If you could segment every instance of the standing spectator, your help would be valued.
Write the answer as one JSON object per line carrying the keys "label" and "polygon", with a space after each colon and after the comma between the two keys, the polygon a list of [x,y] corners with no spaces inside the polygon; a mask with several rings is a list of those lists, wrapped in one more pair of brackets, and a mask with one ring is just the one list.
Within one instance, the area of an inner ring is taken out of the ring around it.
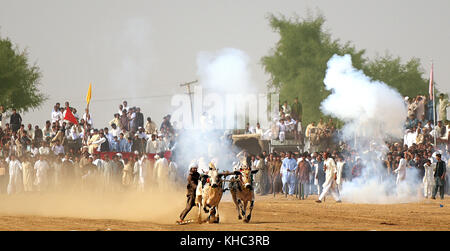
{"label": "standing spectator", "polygon": [[318,154],[316,158],[316,161],[314,165],[315,169],[315,178],[314,183],[316,186],[319,197],[322,192],[323,185],[325,181],[325,174],[324,167],[324,163],[320,154]]}
{"label": "standing spectator", "polygon": [[18,114],[16,109],[14,107],[12,110],[12,113],[10,117],[10,125],[13,132],[17,132],[19,130],[22,123],[22,117]]}
{"label": "standing spectator", "polygon": [[323,185],[323,190],[318,199],[316,202],[321,203],[325,197],[330,191],[337,203],[341,202],[338,189],[337,188],[336,182],[337,176],[337,170],[335,161],[330,157],[328,152],[325,152],[323,155],[325,161],[324,164],[325,176],[325,181]]}
{"label": "standing spectator", "polygon": [[281,108],[284,114],[286,115],[291,113],[291,107],[289,106],[287,101],[284,101],[284,102]]}
{"label": "standing spectator", "polygon": [[437,168],[436,167],[436,164],[432,164],[431,161],[432,160],[427,159],[425,165],[424,164],[425,174],[423,178],[424,197],[427,198],[432,195],[432,191],[435,185],[433,169]]}
{"label": "standing spectator", "polygon": [[426,97],[424,96],[417,96],[416,102],[417,104],[416,117],[421,121],[425,121],[425,107],[427,102],[426,101]]}
{"label": "standing spectator", "polygon": [[292,152],[288,152],[287,157],[283,159],[281,168],[280,172],[282,176],[282,181],[283,185],[282,189],[284,194],[294,195],[294,192],[296,179],[295,174],[295,172],[297,168],[297,161],[293,158],[292,157]]}
{"label": "standing spectator", "polygon": [[55,142],[55,144],[52,148],[52,150],[55,155],[58,155],[63,154],[64,156],[64,148],[59,139],[58,138]]}
{"label": "standing spectator", "polygon": [[120,135],[121,130],[120,129],[116,124],[112,124],[112,128],[110,132],[113,138],[114,137],[119,137]]}
{"label": "standing spectator", "polygon": [[128,113],[129,109],[130,108],[126,105],[128,105],[127,101],[123,101],[123,104],[122,111],[125,110],[126,110],[126,113]]}
{"label": "standing spectator", "polygon": [[444,188],[445,184],[446,168],[445,162],[441,159],[441,154],[436,154],[437,163],[436,164],[436,169],[434,173],[435,183],[435,185],[434,190],[432,195],[432,199],[436,199],[436,195],[438,190],[440,191],[440,198],[444,200]]}
{"label": "standing spectator", "polygon": [[85,111],[85,113],[82,118],[83,118],[85,122],[93,127],[93,123],[92,118],[90,112],[88,108],[86,108]]}
{"label": "standing spectator", "polygon": [[256,156],[256,159],[254,163],[255,169],[259,171],[255,174],[255,192],[259,194],[264,195],[266,194],[266,184],[267,184],[266,180],[267,176],[267,172],[265,162],[263,157],[262,154]]}
{"label": "standing spectator", "polygon": [[7,169],[8,171],[7,164],[2,157],[1,159],[0,157],[0,194],[5,193],[7,189],[6,190],[8,183],[8,174]]}
{"label": "standing spectator", "polygon": [[[5,110],[3,105],[0,105],[0,128],[3,128],[4,124],[4,120],[6,119],[6,115]],[[1,188],[0,190],[1,192]]]}
{"label": "standing spectator", "polygon": [[9,195],[19,193],[23,190],[23,189],[22,166],[20,162],[17,157],[13,154],[10,156],[9,165],[9,176],[8,193]]}
{"label": "standing spectator", "polygon": [[336,183],[338,187],[338,191],[341,191],[343,183],[343,182],[345,179],[346,178],[345,175],[346,170],[345,170],[347,166],[344,159],[342,155],[339,154],[337,157],[337,164],[336,162],[337,172]]}
{"label": "standing spectator", "polygon": [[145,132],[148,134],[157,134],[157,125],[152,121],[150,117],[148,117],[147,120],[145,127]]}
{"label": "standing spectator", "polygon": [[33,183],[34,173],[34,169],[29,156],[24,156],[22,164],[23,179],[24,191],[27,192],[32,192],[33,190]]}
{"label": "standing spectator", "polygon": [[137,129],[136,124],[136,115],[135,108],[130,108],[128,114],[130,123],[130,127],[129,129],[132,133],[136,132]]}
{"label": "standing spectator", "polygon": [[136,109],[135,117],[136,115],[135,122],[135,126],[136,128],[143,127],[144,127],[144,117],[142,113],[141,114],[141,110],[138,106]]}
{"label": "standing spectator", "polygon": [[118,112],[119,116],[121,115],[123,110],[124,110],[123,107],[122,103],[121,105],[120,103]]}
{"label": "standing spectator", "polygon": [[132,137],[128,137],[127,141],[126,142],[125,146],[123,150],[123,152],[132,152],[133,140],[133,138]]}
{"label": "standing spectator", "polygon": [[117,136],[114,136],[112,141],[111,142],[110,151],[113,152],[118,152],[120,151],[119,144],[120,143]]}
{"label": "standing spectator", "polygon": [[54,123],[59,123],[59,121],[63,119],[63,116],[59,108],[55,104],[53,111],[52,109],[51,118],[51,122]]}
{"label": "standing spectator", "polygon": [[307,193],[306,188],[308,187],[310,172],[311,168],[309,163],[306,159],[307,157],[307,153],[303,153],[302,157],[299,159],[297,173],[298,185],[298,193],[300,197],[301,201],[308,197],[309,190]]}
{"label": "standing spectator", "polygon": [[128,116],[127,115],[127,111],[125,108],[122,112],[122,114],[120,118],[120,122],[119,126],[121,130],[124,130],[129,131],[130,120]]}
{"label": "standing spectator", "polygon": [[407,154],[406,152],[404,153],[400,153],[398,157],[397,158],[399,162],[397,169],[394,170],[394,173],[398,173],[397,174],[396,184],[398,185],[403,181],[404,181],[406,177],[407,161],[403,156]]}
{"label": "standing spectator", "polygon": [[299,101],[297,96],[294,100],[293,104],[291,106],[291,116],[296,120],[300,122],[302,121],[302,105]]}
{"label": "standing spectator", "polygon": [[114,119],[112,119],[109,123],[110,126],[113,126],[113,124],[117,126],[118,125],[120,124],[120,114],[123,114],[121,113],[123,112],[114,114]]}
{"label": "standing spectator", "polygon": [[44,191],[47,189],[48,183],[48,174],[50,170],[50,167],[47,161],[45,160],[43,155],[39,155],[39,160],[35,162],[34,168],[36,173],[35,185],[37,186],[37,190],[40,191]]}
{"label": "standing spectator", "polygon": [[447,118],[447,109],[450,105],[449,100],[445,98],[443,93],[441,93],[439,97],[439,120],[445,122],[446,122]]}

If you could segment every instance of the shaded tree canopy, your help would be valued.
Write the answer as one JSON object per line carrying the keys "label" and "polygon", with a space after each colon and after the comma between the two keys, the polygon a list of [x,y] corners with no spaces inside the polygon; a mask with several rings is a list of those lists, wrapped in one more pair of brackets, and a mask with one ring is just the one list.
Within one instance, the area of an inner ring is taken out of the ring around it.
{"label": "shaded tree canopy", "polygon": [[4,39],[0,38],[0,105],[4,105],[5,109],[11,108],[15,108],[19,111],[27,111],[31,108],[32,109],[38,108],[46,98],[39,90],[38,88],[40,84],[41,74],[38,66],[28,64],[28,56],[26,51],[20,51],[16,48],[14,48],[12,43],[8,38]]}
{"label": "shaded tree canopy", "polygon": [[326,90],[323,82],[326,72],[328,60],[335,54],[341,55],[348,54],[352,56],[353,67],[362,70],[365,74],[373,79],[382,81],[398,90],[402,95],[411,97],[421,94],[428,94],[428,80],[422,78],[423,72],[420,67],[420,59],[413,58],[405,64],[401,63],[400,58],[394,58],[388,54],[384,56],[371,60],[365,57],[365,50],[356,49],[350,42],[343,43],[337,39],[333,40],[330,33],[324,30],[325,18],[321,15],[314,17],[310,15],[305,19],[294,18],[290,20],[283,16],[277,17],[271,14],[268,19],[273,30],[280,35],[280,39],[270,53],[270,55],[262,57],[261,61],[265,72],[270,74],[271,78],[268,84],[269,88],[280,94],[280,104],[287,100],[290,105],[294,98],[298,97],[303,107],[303,124],[305,125],[324,117],[320,110],[320,103],[331,93]]}

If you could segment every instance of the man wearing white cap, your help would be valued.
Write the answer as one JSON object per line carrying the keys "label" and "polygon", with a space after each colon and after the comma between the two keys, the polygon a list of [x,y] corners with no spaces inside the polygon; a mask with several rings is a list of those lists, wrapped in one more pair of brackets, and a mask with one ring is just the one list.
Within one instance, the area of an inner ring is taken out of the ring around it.
{"label": "man wearing white cap", "polygon": [[196,192],[200,177],[200,174],[197,172],[198,166],[196,162],[194,162],[189,166],[190,170],[187,180],[188,181],[187,188],[187,200],[185,209],[184,209],[180,215],[180,220],[176,223],[180,224],[184,222],[184,219],[191,209],[195,206],[195,202]]}

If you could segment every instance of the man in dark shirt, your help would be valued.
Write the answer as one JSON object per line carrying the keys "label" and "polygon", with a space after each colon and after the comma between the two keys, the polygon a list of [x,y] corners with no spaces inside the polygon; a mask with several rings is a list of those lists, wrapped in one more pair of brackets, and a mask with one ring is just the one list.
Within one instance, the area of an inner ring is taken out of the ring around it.
{"label": "man in dark shirt", "polygon": [[180,215],[180,220],[176,222],[179,224],[185,223],[184,219],[189,212],[195,205],[196,190],[197,188],[198,182],[200,178],[200,174],[197,171],[198,167],[195,163],[191,165],[191,166],[189,175],[187,179],[188,182],[187,187],[187,200],[186,207],[182,212]]}
{"label": "man in dark shirt", "polygon": [[136,114],[135,112],[136,117],[135,118],[135,127],[136,129],[140,127],[143,127],[144,125],[144,117],[142,113],[141,112],[140,108],[138,108],[140,107],[136,108]]}
{"label": "man in dark shirt", "polygon": [[291,115],[294,119],[298,121],[302,121],[302,104],[299,102],[297,96],[294,100],[293,104],[291,106]]}
{"label": "man in dark shirt", "polygon": [[10,118],[10,123],[11,127],[14,132],[18,131],[22,123],[22,119],[20,115],[20,113],[19,115],[14,107],[12,110],[12,112],[13,112]]}
{"label": "man in dark shirt", "polygon": [[435,180],[435,187],[432,195],[432,199],[436,199],[436,195],[439,188],[440,191],[440,195],[441,199],[444,199],[444,188],[445,184],[446,168],[445,162],[441,160],[441,154],[436,154],[437,163],[436,164],[436,169],[434,174]]}

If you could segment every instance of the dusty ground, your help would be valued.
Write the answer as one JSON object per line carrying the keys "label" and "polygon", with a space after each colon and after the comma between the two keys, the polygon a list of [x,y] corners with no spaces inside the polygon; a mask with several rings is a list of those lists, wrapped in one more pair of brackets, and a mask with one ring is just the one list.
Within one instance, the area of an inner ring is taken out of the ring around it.
{"label": "dusty ground", "polygon": [[[81,204],[77,202],[73,204],[65,202],[53,204],[57,205],[67,203],[66,207],[56,211],[52,211],[52,205],[42,206],[46,199],[28,200],[28,204],[20,203],[21,206],[38,208],[34,211],[24,210],[15,211],[18,200],[22,202],[23,198],[14,200],[0,196],[1,207],[0,212],[0,230],[129,230],[133,231],[142,230],[177,230],[186,231],[209,230],[233,230],[237,231],[254,230],[271,230],[275,231],[294,230],[361,230],[365,231],[380,230],[394,231],[401,230],[407,231],[412,230],[450,230],[450,199],[440,200],[425,199],[416,203],[411,203],[387,205],[336,203],[330,198],[324,203],[320,204],[315,203],[316,196],[310,197],[306,200],[298,200],[279,195],[275,198],[271,196],[258,196],[256,202],[251,223],[246,224],[238,221],[234,206],[227,197],[221,204],[221,224],[199,224],[195,223],[179,226],[174,223],[185,202],[172,198],[161,203],[165,208],[164,212],[152,210],[158,203],[154,201],[150,204],[130,204],[125,199],[121,205],[113,209],[103,202],[101,210],[106,213],[94,212],[90,209],[84,213],[85,204],[71,211],[67,208]],[[197,210],[193,209],[187,218],[195,218]],[[177,198],[184,200],[181,194],[177,194]],[[123,210],[127,204],[131,205],[127,210]],[[151,217],[142,216],[145,214],[152,215]],[[95,205],[96,202],[89,202]],[[135,211],[140,216],[135,215]],[[127,211],[126,215],[123,211]]]}

